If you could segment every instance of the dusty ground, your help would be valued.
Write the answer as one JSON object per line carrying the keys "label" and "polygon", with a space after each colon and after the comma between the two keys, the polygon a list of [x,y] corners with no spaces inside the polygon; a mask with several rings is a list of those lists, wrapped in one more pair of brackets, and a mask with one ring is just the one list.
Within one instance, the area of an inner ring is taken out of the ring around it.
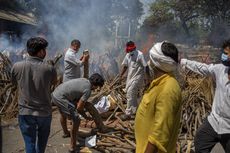
{"label": "dusty ground", "polygon": [[[17,119],[13,119],[13,120],[6,122],[3,121],[2,126],[3,124],[3,153],[24,153],[24,143],[21,134],[19,130]],[[70,141],[69,138],[64,139],[60,136],[62,136],[62,132],[59,121],[59,115],[57,111],[56,110],[53,114],[52,126],[50,135],[46,150],[46,153],[66,153],[68,152],[69,142]],[[224,152],[221,146],[219,145],[217,145],[213,150],[211,153],[224,153]],[[94,153],[98,153],[98,151],[92,150],[90,150]],[[81,139],[82,140],[81,142],[85,141],[82,139]]]}
{"label": "dusty ground", "polygon": [[[24,142],[19,129],[17,119],[14,119],[8,122],[2,122],[3,128],[2,127],[3,133],[3,153],[24,153]],[[66,153],[69,151],[68,150],[70,139],[68,138],[63,139],[62,136],[62,132],[61,127],[59,121],[59,115],[57,111],[56,110],[53,114],[53,117],[51,131],[48,142],[46,150],[46,153]],[[91,151],[97,153],[99,153],[97,151],[93,150]],[[85,140],[81,139],[81,143],[82,142]]]}

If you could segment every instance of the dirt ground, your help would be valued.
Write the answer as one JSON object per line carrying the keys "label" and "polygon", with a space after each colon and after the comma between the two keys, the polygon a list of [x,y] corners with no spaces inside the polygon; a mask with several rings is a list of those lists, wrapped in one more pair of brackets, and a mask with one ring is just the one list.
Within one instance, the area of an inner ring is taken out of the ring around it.
{"label": "dirt ground", "polygon": [[[3,144],[3,153],[24,153],[25,151],[24,147],[24,143],[19,129],[17,119],[13,119],[13,120],[5,122],[6,121],[2,121]],[[59,115],[57,111],[53,111],[53,117],[51,131],[48,142],[46,150],[46,153],[66,153],[68,152],[69,142],[70,142],[69,138],[62,139],[62,132],[61,127],[59,121]],[[224,153],[224,152],[222,148],[219,144],[217,144],[211,153]],[[100,153],[97,151],[92,149],[90,150],[94,153]],[[80,142],[84,142],[84,139],[81,139]]]}
{"label": "dirt ground", "polygon": [[[3,145],[3,153],[25,153],[24,142],[18,126],[18,122],[17,119],[12,119],[14,120],[8,121],[6,122],[2,121]],[[69,148],[70,140],[69,138],[62,138],[62,130],[59,121],[59,114],[56,110],[54,113],[53,111],[53,117],[51,131],[48,142],[46,150],[46,153],[67,153]],[[94,153],[99,153],[98,151],[92,150],[90,150]],[[80,138],[80,142],[84,142],[84,140]]]}

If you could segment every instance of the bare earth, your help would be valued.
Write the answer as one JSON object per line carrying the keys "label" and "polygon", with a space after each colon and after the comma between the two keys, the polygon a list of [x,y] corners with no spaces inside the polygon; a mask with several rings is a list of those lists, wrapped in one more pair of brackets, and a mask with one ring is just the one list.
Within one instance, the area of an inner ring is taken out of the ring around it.
{"label": "bare earth", "polygon": [[[17,119],[14,119],[8,122],[2,122],[3,128],[3,153],[24,153],[24,144],[23,139],[20,132],[18,125]],[[63,139],[62,136],[62,132],[61,127],[59,121],[59,115],[57,111],[56,110],[53,114],[52,126],[50,135],[46,150],[46,153],[66,153],[68,152],[69,142],[70,141],[69,138]],[[221,145],[217,144],[211,153],[224,153],[223,149],[222,149]],[[92,152],[94,153],[98,153],[100,152],[91,149]]]}

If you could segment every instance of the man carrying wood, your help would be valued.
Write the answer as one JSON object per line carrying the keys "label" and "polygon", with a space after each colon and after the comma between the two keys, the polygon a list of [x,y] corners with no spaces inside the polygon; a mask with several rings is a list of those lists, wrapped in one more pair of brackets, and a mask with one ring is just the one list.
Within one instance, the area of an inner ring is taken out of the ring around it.
{"label": "man carrying wood", "polygon": [[[52,94],[54,104],[57,105],[60,111],[62,117],[64,118],[68,117],[72,122],[70,133],[71,141],[69,153],[74,153],[77,149],[76,141],[78,129],[79,129],[80,121],[79,115],[78,113],[84,114],[84,110],[85,104],[90,96],[91,94],[91,90],[93,90],[104,85],[104,80],[99,74],[95,73],[89,79],[81,78],[73,79],[63,83],[56,88]],[[63,126],[62,124],[62,127],[65,133],[67,130],[67,125]]]}
{"label": "man carrying wood", "polygon": [[146,90],[142,100],[138,108],[135,120],[135,127],[136,149],[136,153],[176,153],[176,144],[180,126],[180,120],[182,103],[181,96],[181,90],[179,85],[173,74],[177,69],[178,57],[178,52],[177,48],[173,44],[166,42],[161,42],[154,45],[150,51],[150,63],[149,67],[150,71],[154,74],[153,79],[148,89]]}
{"label": "man carrying wood", "polygon": [[64,71],[63,82],[65,82],[72,79],[80,78],[81,76],[81,69],[80,69],[89,58],[89,54],[83,54],[82,58],[80,59],[77,58],[77,54],[79,50],[81,45],[80,41],[75,39],[76,40],[72,40],[70,48],[66,51],[64,59]]}
{"label": "man carrying wood", "polygon": [[121,116],[121,119],[124,120],[130,119],[132,115],[135,115],[138,104],[137,100],[138,90],[139,89],[141,89],[143,82],[144,84],[145,71],[145,67],[147,71],[148,74],[148,69],[147,64],[145,60],[142,52],[137,50],[134,42],[130,41],[126,43],[126,53],[127,53],[122,63],[122,67],[123,65],[120,75],[120,81],[126,71],[128,68],[128,74],[126,84],[126,90],[127,106],[125,111],[125,115]]}
{"label": "man carrying wood", "polygon": [[26,153],[44,153],[50,131],[51,120],[52,116],[51,101],[51,86],[56,80],[57,74],[55,68],[51,65],[43,61],[46,55],[46,47],[48,46],[48,42],[44,39],[39,37],[31,38],[27,41],[27,51],[29,55],[24,61],[18,62],[13,65],[12,72],[12,84],[18,85],[19,91],[19,115],[18,117],[19,125],[25,144]]}
{"label": "man carrying wood", "polygon": [[226,153],[230,153],[230,95],[230,39],[223,43],[221,53],[222,51],[221,58],[222,63],[218,64],[206,64],[198,62],[185,59],[181,59],[181,66],[189,69],[201,75],[206,76],[211,76],[214,80],[216,84],[215,93],[213,101],[212,110],[208,117],[204,120],[202,125],[198,129],[195,138],[195,153],[209,153],[218,141],[223,147]]}

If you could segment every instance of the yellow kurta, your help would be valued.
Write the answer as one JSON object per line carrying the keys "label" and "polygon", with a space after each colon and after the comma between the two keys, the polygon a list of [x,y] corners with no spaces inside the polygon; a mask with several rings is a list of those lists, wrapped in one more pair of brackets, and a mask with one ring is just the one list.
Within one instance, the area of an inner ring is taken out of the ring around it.
{"label": "yellow kurta", "polygon": [[149,142],[155,145],[158,149],[158,153],[176,153],[176,143],[178,135],[180,124],[181,108],[182,104],[181,95],[181,90],[179,85],[176,79],[168,74],[165,74],[160,77],[152,81],[149,88],[145,93],[137,111],[135,121],[135,127],[136,149],[136,153],[144,153],[148,143]]}

